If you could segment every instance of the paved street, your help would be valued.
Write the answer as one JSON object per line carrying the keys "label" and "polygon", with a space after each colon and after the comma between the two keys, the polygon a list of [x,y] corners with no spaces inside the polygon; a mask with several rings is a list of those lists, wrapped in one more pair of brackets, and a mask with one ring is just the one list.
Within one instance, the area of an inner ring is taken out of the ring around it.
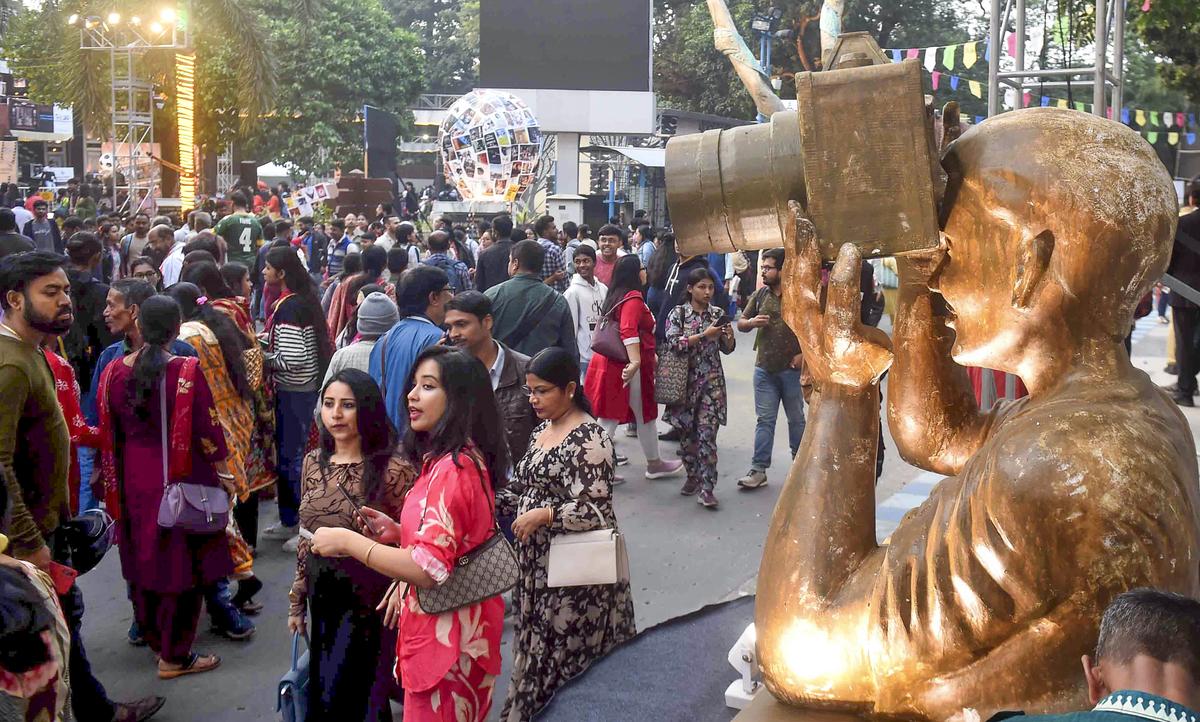
{"label": "paved street", "polygon": [[[629,544],[634,596],[641,629],[752,589],[765,529],[785,472],[786,428],[782,415],[777,429],[776,458],[769,486],[754,492],[736,492],[733,481],[749,468],[755,419],[751,386],[753,364],[752,335],[738,334],[739,350],[724,362],[731,395],[729,424],[719,435],[721,481],[716,491],[722,506],[716,513],[701,508],[692,498],[679,496],[676,480],[651,482],[641,478],[644,468],[636,441],[619,434],[618,445],[632,462],[621,470],[628,482],[617,488],[617,512]],[[168,696],[168,703],[156,719],[173,722],[189,720],[273,720],[276,684],[288,665],[290,641],[286,628],[286,592],[293,574],[294,558],[282,552],[276,543],[263,543],[255,570],[267,586],[258,599],[265,604],[255,638],[247,643],[231,643],[208,633],[205,619],[195,649],[220,654],[223,667],[212,673],[162,683],[155,678],[152,652],[130,647],[124,639],[132,615],[115,552],[81,581],[87,605],[85,636],[90,657],[113,698],[124,699],[154,693]],[[879,535],[888,535],[905,511],[921,503],[938,478],[898,461],[889,435],[887,460],[880,490]],[[1134,362],[1164,385],[1173,379],[1163,374],[1166,330],[1153,316],[1140,322],[1134,349]],[[272,505],[264,504],[264,526],[273,520]],[[1200,411],[1186,410],[1196,429]],[[497,698],[502,698],[506,680],[498,684]],[[674,445],[664,445],[664,454],[674,453]],[[731,678],[712,681],[723,688]]]}

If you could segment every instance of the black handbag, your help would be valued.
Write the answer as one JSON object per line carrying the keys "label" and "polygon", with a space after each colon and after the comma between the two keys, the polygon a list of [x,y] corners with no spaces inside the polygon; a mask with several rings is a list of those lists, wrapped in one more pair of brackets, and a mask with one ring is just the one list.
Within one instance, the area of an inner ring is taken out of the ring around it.
{"label": "black handbag", "polygon": [[[501,532],[498,524],[494,522],[494,533],[480,545],[459,557],[445,582],[432,588],[416,588],[419,607],[427,614],[438,614],[474,604],[491,597],[500,595],[516,586],[521,574],[512,546]],[[477,461],[472,458],[479,473],[482,487],[482,472]]]}

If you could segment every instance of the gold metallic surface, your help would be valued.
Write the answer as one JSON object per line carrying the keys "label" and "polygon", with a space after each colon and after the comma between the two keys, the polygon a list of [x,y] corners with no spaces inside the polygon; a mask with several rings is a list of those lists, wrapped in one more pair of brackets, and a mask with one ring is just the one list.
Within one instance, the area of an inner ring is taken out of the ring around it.
{"label": "gold metallic surface", "polygon": [[[1061,712],[1085,705],[1079,657],[1094,650],[1100,614],[1115,595],[1141,585],[1200,596],[1200,488],[1194,444],[1183,415],[1144,373],[1132,367],[1122,345],[1137,301],[1165,269],[1175,228],[1176,200],[1170,177],[1145,140],[1119,124],[1069,110],[1035,109],[1008,112],[968,131],[949,147],[942,163],[950,174],[941,249],[899,257],[901,292],[893,339],[859,322],[859,249],[843,245],[821,308],[820,243],[825,240],[795,201],[785,235],[784,309],[818,389],[801,446],[772,517],[759,574],[756,616],[759,658],[769,692],[786,704],[873,716],[947,720],[975,708],[984,720],[995,711]],[[875,542],[875,456],[880,412],[878,380],[890,364],[888,418],[900,455],[918,467],[947,475],[923,505],[908,513],[885,546]],[[963,366],[969,364],[1018,374],[1031,395],[980,412]]]}
{"label": "gold metallic surface", "polygon": [[[685,255],[776,247],[789,222],[787,201],[797,201],[825,243],[821,248],[825,259],[834,259],[839,242],[854,242],[868,258],[938,245],[937,193],[942,185],[933,138],[932,120],[926,112],[920,64],[908,61],[795,75],[799,110],[773,113],[770,122],[673,137],[666,146],[666,173],[668,200],[679,249]],[[879,52],[869,36],[860,44]]]}

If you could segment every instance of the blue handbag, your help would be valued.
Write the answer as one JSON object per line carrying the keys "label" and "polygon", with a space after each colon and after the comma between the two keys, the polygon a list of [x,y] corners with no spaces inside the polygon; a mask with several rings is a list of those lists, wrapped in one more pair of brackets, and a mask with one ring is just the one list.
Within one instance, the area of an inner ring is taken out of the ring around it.
{"label": "blue handbag", "polygon": [[294,634],[292,642],[291,663],[290,671],[281,678],[278,688],[277,711],[281,713],[284,722],[304,722],[307,710],[307,691],[309,679],[309,650],[299,655],[300,634]]}

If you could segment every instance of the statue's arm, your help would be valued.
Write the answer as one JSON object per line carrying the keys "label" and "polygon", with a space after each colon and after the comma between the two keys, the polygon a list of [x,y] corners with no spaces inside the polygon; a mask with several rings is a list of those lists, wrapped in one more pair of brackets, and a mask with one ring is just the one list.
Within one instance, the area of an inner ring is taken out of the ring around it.
{"label": "statue's arm", "polygon": [[894,361],[888,383],[888,410],[889,428],[902,459],[918,467],[943,474],[956,474],[986,438],[993,414],[980,412],[966,368],[955,363],[950,355],[955,333],[947,326],[944,308],[940,298],[928,286],[929,273],[940,258],[928,256],[922,258],[896,258],[901,278],[897,315],[893,332]]}

